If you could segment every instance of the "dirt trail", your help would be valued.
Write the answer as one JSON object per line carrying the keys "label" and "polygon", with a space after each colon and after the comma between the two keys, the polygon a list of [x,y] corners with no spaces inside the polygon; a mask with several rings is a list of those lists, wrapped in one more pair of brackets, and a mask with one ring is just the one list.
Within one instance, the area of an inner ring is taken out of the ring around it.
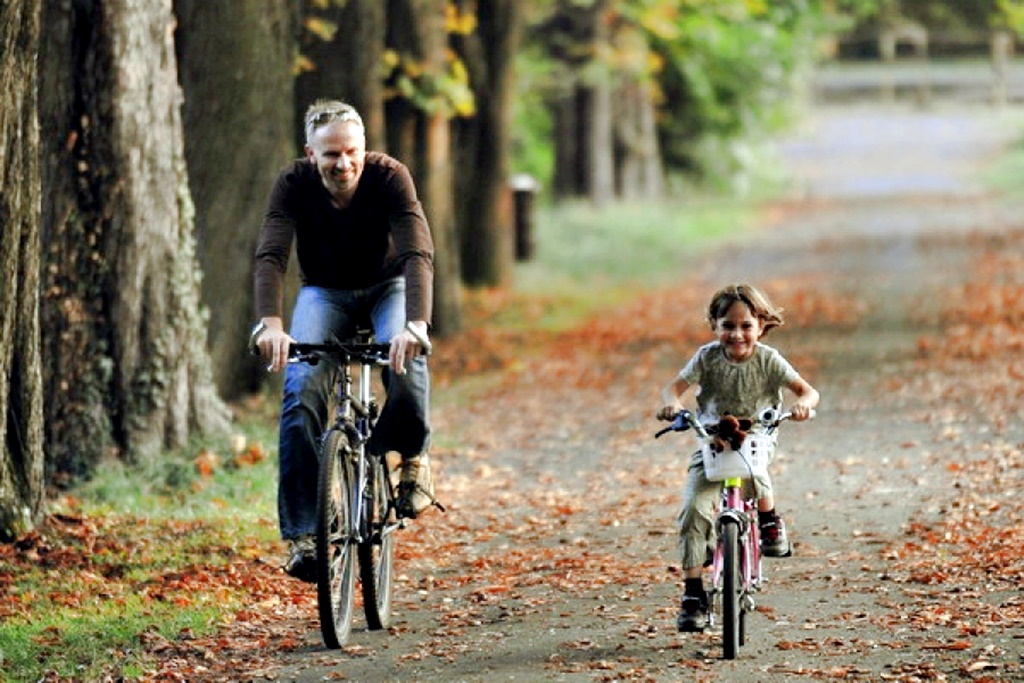
{"label": "dirt trail", "polygon": [[[722,662],[716,635],[680,636],[673,627],[680,585],[673,525],[683,473],[678,458],[684,443],[651,440],[657,390],[693,350],[687,340],[646,366],[618,368],[622,380],[614,394],[555,372],[519,380],[473,409],[438,414],[439,432],[459,419],[463,430],[480,424],[480,441],[439,456],[442,496],[452,503],[450,513],[417,526],[425,541],[446,548],[445,556],[399,558],[402,575],[396,588],[396,622],[390,634],[370,634],[358,626],[350,647],[338,653],[322,650],[313,619],[296,625],[311,632],[266,678],[302,681],[620,681],[969,680],[968,663],[991,659],[990,680],[1021,680],[1020,642],[1000,630],[979,636],[961,656],[940,645],[954,630],[920,633],[899,622],[899,592],[887,579],[881,548],[902,536],[908,519],[938,514],[951,492],[943,465],[962,456],[963,448],[945,450],[921,415],[935,407],[911,394],[881,392],[879,378],[912,371],[918,337],[934,332],[924,313],[937,303],[931,293],[972,277],[970,254],[957,234],[1020,225],[1021,208],[983,191],[975,172],[1021,133],[1012,116],[978,106],[924,111],[895,106],[819,110],[800,133],[779,146],[780,156],[793,171],[794,197],[767,212],[762,229],[701,268],[684,286],[698,306],[722,283],[741,279],[763,285],[792,311],[800,306],[785,295],[810,286],[857,308],[860,324],[783,328],[768,338],[801,368],[824,395],[819,421],[786,429],[774,476],[796,548],[795,557],[771,561],[760,613],[751,617],[749,642],[735,662]],[[1020,430],[1004,437],[1024,444]]]}

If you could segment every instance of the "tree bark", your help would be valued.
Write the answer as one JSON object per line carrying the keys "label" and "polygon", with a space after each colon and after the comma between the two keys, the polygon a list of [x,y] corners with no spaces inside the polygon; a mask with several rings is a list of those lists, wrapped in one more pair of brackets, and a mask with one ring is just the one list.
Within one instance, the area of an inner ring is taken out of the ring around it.
{"label": "tree bark", "polygon": [[187,182],[180,113],[182,94],[177,80],[171,0],[55,0],[45,5],[42,103],[45,166],[44,191],[49,200],[43,226],[47,237],[44,325],[47,449],[54,468],[66,473],[87,474],[103,456],[115,454],[132,461],[156,459],[165,448],[183,446],[191,434],[210,434],[226,429],[228,413],[215,391],[206,343],[207,313],[200,303],[200,278],[193,235],[193,209]]}
{"label": "tree bark", "polygon": [[37,86],[37,59],[40,36],[40,9],[35,0],[5,0],[0,6],[0,130],[4,143],[0,148],[0,268],[3,285],[0,289],[0,435],[3,449],[0,453],[0,541],[11,541],[33,528],[39,521],[44,501],[43,394],[40,348],[39,299],[41,202]]}
{"label": "tree bark", "polygon": [[202,299],[210,314],[207,330],[215,380],[222,396],[233,399],[257,389],[264,374],[257,360],[247,353],[248,332],[254,322],[252,278],[253,253],[266,205],[266,196],[280,168],[299,154],[292,145],[297,126],[293,99],[298,17],[288,0],[251,0],[240,3],[209,2],[205,0],[175,0],[178,23],[176,41],[184,100],[183,115],[185,148],[191,192],[195,207],[195,231],[203,276]]}
{"label": "tree bark", "polygon": [[458,132],[458,219],[463,280],[468,284],[478,286],[502,286],[510,283],[514,264],[514,242],[509,171],[512,99],[514,92],[513,60],[520,41],[521,27],[521,5],[514,0],[463,0],[457,4],[463,12],[475,13],[478,20],[478,30],[457,40],[468,69],[477,109],[474,117],[457,121],[455,125]]}

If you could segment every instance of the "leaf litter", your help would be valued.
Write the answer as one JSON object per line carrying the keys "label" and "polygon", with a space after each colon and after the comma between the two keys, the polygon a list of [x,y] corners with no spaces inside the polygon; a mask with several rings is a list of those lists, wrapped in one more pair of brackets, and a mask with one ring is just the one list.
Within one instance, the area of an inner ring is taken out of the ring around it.
{"label": "leaf litter", "polygon": [[[716,680],[716,636],[696,635],[685,644],[673,633],[674,606],[652,596],[663,588],[674,594],[682,581],[664,511],[675,509],[682,473],[677,464],[650,459],[641,471],[605,471],[589,486],[615,487],[614,500],[561,484],[557,476],[503,466],[500,449],[568,449],[603,437],[609,450],[640,458],[653,427],[648,415],[640,416],[631,396],[653,396],[685,349],[707,341],[705,322],[678,312],[702,310],[705,294],[698,286],[638,294],[634,304],[558,333],[492,332],[484,319],[468,333],[447,341],[434,366],[438,387],[451,386],[468,373],[493,371],[498,377],[468,404],[437,414],[438,432],[460,427],[468,444],[437,452],[442,494],[453,502],[447,515],[432,515],[397,544],[396,611],[429,614],[430,627],[396,665],[427,661],[455,662],[482,648],[499,648],[517,619],[546,618],[558,645],[543,666],[552,676],[582,674],[595,681]],[[1024,231],[968,236],[960,246],[974,254],[976,278],[938,294],[943,305],[921,323],[938,331],[921,337],[912,372],[878,378],[894,396],[913,394],[929,407],[914,418],[938,430],[944,451],[960,450],[942,463],[951,486],[938,514],[920,513],[897,538],[868,534],[873,549],[825,559],[839,592],[859,590],[863,584],[842,577],[847,566],[878,576],[875,609],[841,613],[839,622],[870,624],[890,634],[884,640],[833,636],[775,640],[777,652],[805,651],[848,661],[812,666],[765,663],[766,674],[807,680],[1004,681],[1024,679],[1022,663],[998,645],[978,646],[979,637],[996,632],[1018,640],[1024,629],[1024,498],[1024,444],[1007,438],[1024,397],[1020,331],[1024,312]],[[42,530],[0,550],[0,619],[28,618],[38,609],[80,609],[94,600],[119,601],[132,594],[182,607],[243,593],[239,606],[226,610],[211,634],[140,632],[137,644],[154,662],[142,681],[274,680],[288,655],[298,655],[311,666],[378,658],[388,639],[329,653],[320,648],[314,592],[308,585],[285,578],[278,565],[279,545],[249,542],[193,549],[198,561],[177,572],[149,572],[152,543],[169,542],[195,531],[196,522],[54,515]],[[831,290],[825,274],[768,283],[788,307],[788,328],[838,331],[854,329],[867,310],[863,302]],[[559,607],[569,597],[590,607],[589,616],[623,625],[615,639],[572,636],[576,614]],[[19,573],[41,568],[54,578],[46,596],[14,590]],[[895,655],[882,673],[857,665],[856,656],[883,650]],[[793,361],[813,378],[821,363],[811,350]],[[965,414],[985,427],[980,437],[959,431]],[[443,465],[450,457],[472,464],[446,479]],[[653,664],[633,643],[648,643],[662,653]],[[524,490],[516,482],[533,475],[546,487]],[[796,571],[772,587],[776,592],[801,581]],[[911,441],[903,446],[916,455],[935,445]],[[411,635],[400,619],[391,636]],[[838,625],[806,623],[812,633]],[[59,632],[40,636],[59,648]],[[345,680],[344,666],[327,679]]]}

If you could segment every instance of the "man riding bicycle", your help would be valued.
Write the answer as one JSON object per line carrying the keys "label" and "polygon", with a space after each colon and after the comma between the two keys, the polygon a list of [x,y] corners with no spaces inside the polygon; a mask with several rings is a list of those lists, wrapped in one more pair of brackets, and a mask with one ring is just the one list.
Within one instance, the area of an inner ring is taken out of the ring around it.
{"label": "man riding bicycle", "polygon": [[[281,536],[290,543],[285,572],[302,580],[315,581],[315,552],[313,540],[316,510],[317,440],[328,420],[329,366],[287,363],[289,348],[295,342],[315,343],[352,337],[359,328],[371,326],[377,341],[390,344],[390,368],[383,374],[387,396],[368,450],[379,455],[396,450],[401,456],[398,515],[413,518],[433,501],[433,486],[427,451],[430,439],[428,367],[420,351],[428,345],[427,332],[431,317],[433,281],[433,241],[408,168],[391,156],[365,150],[365,127],[356,109],[339,101],[317,101],[305,113],[306,156],[283,169],[272,188],[255,257],[255,301],[259,320],[251,335],[271,371],[286,369],[280,422],[278,507]],[[301,284],[288,333],[284,328],[282,311],[283,281],[294,240]]]}

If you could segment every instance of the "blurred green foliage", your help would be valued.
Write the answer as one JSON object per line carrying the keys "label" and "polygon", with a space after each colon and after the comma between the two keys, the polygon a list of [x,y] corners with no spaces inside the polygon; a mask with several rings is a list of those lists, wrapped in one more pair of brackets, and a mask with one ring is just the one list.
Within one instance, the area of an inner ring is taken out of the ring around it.
{"label": "blurred green foliage", "polygon": [[[606,0],[549,0],[531,5],[525,16],[524,44],[517,61],[518,91],[515,101],[512,171],[530,173],[550,188],[553,165],[552,116],[546,105],[570,77],[615,79],[627,73],[651,81],[657,113],[658,137],[667,173],[710,179],[720,186],[732,176],[746,172],[752,163],[758,140],[787,124],[800,100],[802,81],[816,62],[826,57],[822,50],[823,38],[872,27],[883,21],[912,20],[941,31],[984,31],[993,26],[1006,26],[1024,32],[1024,0],[719,0]],[[628,29],[630,39],[594,46],[575,44],[559,31],[541,30],[568,12],[603,10],[602,22],[616,30]]]}
{"label": "blurred green foliage", "polygon": [[[577,44],[556,27],[572,23],[559,20],[562,13],[601,6],[587,0],[563,0],[529,12],[525,43],[517,61],[518,89],[515,116],[512,171],[530,173],[548,187],[553,166],[551,116],[545,105],[569,79],[642,79],[651,84],[656,109],[659,140],[667,173],[722,178],[749,165],[750,150],[743,140],[755,140],[786,122],[796,80],[815,59],[817,40],[836,25],[829,22],[824,0],[721,0],[711,3],[700,0],[614,0],[604,4],[601,21],[612,27],[613,39],[597,45]],[[852,4],[860,15],[878,9],[874,0],[858,0]]]}

